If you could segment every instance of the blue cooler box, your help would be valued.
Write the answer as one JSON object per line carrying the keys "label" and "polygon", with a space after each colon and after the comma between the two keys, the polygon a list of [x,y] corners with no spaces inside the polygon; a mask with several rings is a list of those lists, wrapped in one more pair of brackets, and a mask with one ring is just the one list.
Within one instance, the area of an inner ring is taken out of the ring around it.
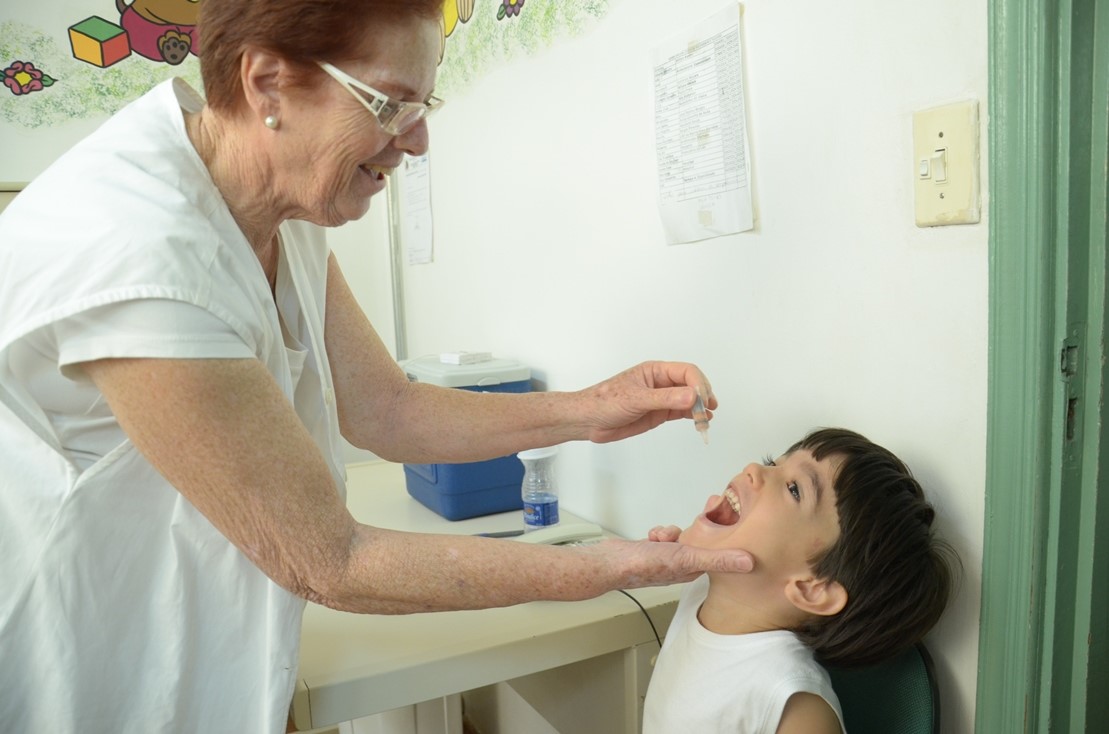
{"label": "blue cooler box", "polygon": [[[524,471],[522,462],[514,454],[480,462],[450,464],[404,464],[407,492],[424,505],[449,520],[458,520],[507,511],[522,509],[521,486]],[[484,392],[526,393],[530,391],[530,369],[512,359],[492,359],[482,362],[458,365],[441,362],[437,355],[408,361],[402,365],[410,381],[431,383],[440,386]]]}

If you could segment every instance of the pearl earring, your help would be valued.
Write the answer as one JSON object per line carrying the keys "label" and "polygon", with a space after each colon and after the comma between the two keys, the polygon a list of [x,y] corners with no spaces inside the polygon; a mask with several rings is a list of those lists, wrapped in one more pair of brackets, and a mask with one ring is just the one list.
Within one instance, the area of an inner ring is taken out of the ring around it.
{"label": "pearl earring", "polygon": [[268,128],[272,130],[276,130],[278,126],[278,120],[276,116],[272,115],[269,115],[264,118],[264,125]]}

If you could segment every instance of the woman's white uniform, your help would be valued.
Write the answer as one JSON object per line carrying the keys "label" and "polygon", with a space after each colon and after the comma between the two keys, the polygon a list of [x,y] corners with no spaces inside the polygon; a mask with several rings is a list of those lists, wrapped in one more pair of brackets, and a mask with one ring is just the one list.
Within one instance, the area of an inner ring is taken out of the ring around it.
{"label": "woman's white uniform", "polygon": [[282,226],[276,301],[258,261],[185,134],[182,111],[199,109],[200,99],[182,81],[165,82],[120,112],[33,182],[0,217],[0,590],[0,729],[16,732],[237,732],[283,732],[295,681],[303,601],[273,583],[230,543],[136,451],[120,429],[97,390],[68,365],[104,357],[255,358],[265,364],[298,412],[332,469],[337,493],[345,491],[334,395],[323,339],[327,247],[320,229],[293,221]]}

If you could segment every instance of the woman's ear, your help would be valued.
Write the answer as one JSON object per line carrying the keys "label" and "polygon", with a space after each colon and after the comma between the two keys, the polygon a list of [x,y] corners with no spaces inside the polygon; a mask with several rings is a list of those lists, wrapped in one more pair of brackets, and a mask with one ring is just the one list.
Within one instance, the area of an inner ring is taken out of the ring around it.
{"label": "woman's ear", "polygon": [[280,82],[285,63],[281,57],[267,50],[252,46],[246,48],[242,54],[240,71],[244,97],[248,106],[260,119],[268,115],[280,115]]}
{"label": "woman's ear", "polygon": [[819,616],[831,616],[840,612],[845,606],[848,600],[848,593],[842,585],[835,581],[813,577],[799,578],[795,577],[788,581],[785,591],[786,598],[797,608],[807,614]]}

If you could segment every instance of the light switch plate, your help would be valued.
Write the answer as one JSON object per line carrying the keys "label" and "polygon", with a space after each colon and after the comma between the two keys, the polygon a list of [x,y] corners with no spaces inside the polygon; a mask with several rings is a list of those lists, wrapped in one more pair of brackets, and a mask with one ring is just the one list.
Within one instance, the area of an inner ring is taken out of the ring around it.
{"label": "light switch plate", "polygon": [[980,144],[978,100],[970,100],[916,112],[913,116],[913,171],[915,175],[915,223],[919,227],[978,223],[981,217],[979,188]]}

